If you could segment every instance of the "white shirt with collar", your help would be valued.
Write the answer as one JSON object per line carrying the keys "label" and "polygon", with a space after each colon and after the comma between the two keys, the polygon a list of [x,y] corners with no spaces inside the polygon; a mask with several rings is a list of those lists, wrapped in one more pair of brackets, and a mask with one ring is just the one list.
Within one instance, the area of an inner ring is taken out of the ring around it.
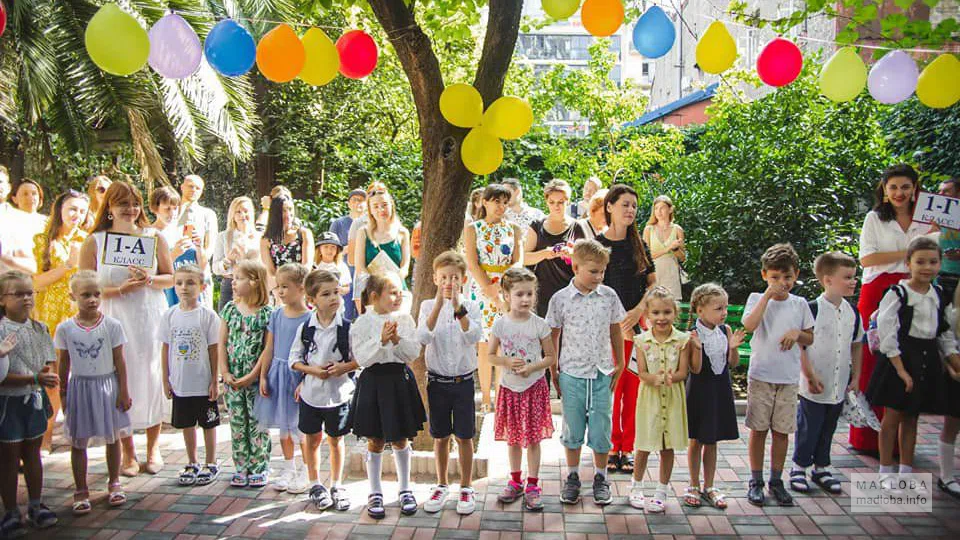
{"label": "white shirt with collar", "polygon": [[703,358],[707,359],[711,372],[718,375],[723,373],[727,365],[728,359],[728,339],[723,326],[725,325],[717,325],[711,329],[704,325],[701,320],[697,319],[695,326],[698,337],[702,345]]}
{"label": "white shirt with collar", "polygon": [[857,325],[857,317],[851,304],[844,299],[837,307],[822,294],[817,299],[817,313],[814,326],[814,343],[804,349],[812,368],[823,385],[822,393],[817,394],[811,393],[806,377],[802,379],[799,391],[801,396],[812,402],[829,405],[833,405],[844,401],[850,377],[852,361],[852,344],[862,344],[864,334],[862,324]]}
{"label": "white shirt with collar", "polygon": [[[906,250],[909,242],[918,237],[926,235],[937,237],[936,233],[929,235],[930,225],[917,222],[912,222],[905,233],[895,218],[889,221],[882,221],[877,211],[870,211],[866,217],[861,231],[859,251],[861,258],[872,254],[902,251]],[[867,284],[883,273],[908,273],[906,262],[902,260],[894,263],[864,267],[862,283]]]}
{"label": "white shirt with collar", "polygon": [[598,371],[608,376],[616,369],[613,362],[610,332],[610,326],[621,322],[626,314],[615,291],[611,288],[602,284],[595,290],[585,294],[579,291],[572,281],[569,285],[557,292],[550,300],[546,320],[551,328],[562,329],[559,369],[565,373],[579,378],[596,379]]}
{"label": "white shirt with collar", "polygon": [[480,309],[475,302],[461,299],[461,305],[467,309],[468,329],[464,331],[459,320],[454,317],[454,309],[451,301],[444,301],[433,330],[429,329],[427,323],[437,300],[432,298],[423,301],[420,308],[417,332],[417,339],[421,345],[425,346],[425,360],[429,372],[446,377],[454,377],[473,373],[477,366],[477,357],[475,345],[482,339],[482,331]]}
{"label": "white shirt with collar", "polygon": [[[350,333],[350,343],[355,359],[361,367],[368,367],[378,363],[410,363],[419,356],[421,345],[416,339],[416,324],[408,313],[397,312],[388,314],[379,314],[370,309],[352,323]],[[381,335],[384,324],[389,321],[394,321],[398,323],[399,342],[395,345],[391,342],[381,344]]]}
{"label": "white shirt with collar", "polygon": [[[926,293],[919,293],[907,285],[908,280],[901,280],[900,284],[906,289],[908,305],[914,309],[908,336],[921,339],[937,339],[941,354],[945,357],[958,352],[954,332],[948,331],[937,337],[936,332],[938,324],[937,316],[938,306],[937,294],[933,286],[930,286]],[[888,357],[900,356],[901,352],[898,340],[900,327],[899,312],[901,303],[895,291],[889,290],[884,296],[878,308],[877,325],[880,341],[879,350]],[[948,305],[945,309],[945,317],[951,313],[952,308]]]}
{"label": "white shirt with collar", "polygon": [[[342,323],[341,314],[337,314],[328,326],[322,326],[314,311],[309,320],[297,330],[287,361],[292,369],[295,364],[302,363],[317,367],[325,367],[343,360],[340,350],[336,347],[337,329]],[[323,379],[309,374],[305,376],[301,390],[301,399],[308,405],[315,408],[329,408],[338,406],[351,400],[355,389],[355,383],[348,374]],[[316,328],[313,339],[313,345],[304,358],[304,347],[302,341],[303,329],[308,325]]]}

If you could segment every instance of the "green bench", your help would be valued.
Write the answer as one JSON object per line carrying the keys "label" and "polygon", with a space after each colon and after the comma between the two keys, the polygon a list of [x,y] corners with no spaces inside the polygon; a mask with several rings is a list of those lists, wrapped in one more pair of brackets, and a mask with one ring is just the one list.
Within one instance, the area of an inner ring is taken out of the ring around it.
{"label": "green bench", "polygon": [[[728,305],[728,314],[725,323],[730,326],[733,331],[742,328],[742,321],[744,306],[740,305]],[[752,334],[748,332],[745,342],[738,348],[739,362],[741,366],[748,366],[751,351],[749,341]],[[678,320],[678,326],[685,331],[689,326],[691,321],[690,303],[680,303],[681,311]]]}

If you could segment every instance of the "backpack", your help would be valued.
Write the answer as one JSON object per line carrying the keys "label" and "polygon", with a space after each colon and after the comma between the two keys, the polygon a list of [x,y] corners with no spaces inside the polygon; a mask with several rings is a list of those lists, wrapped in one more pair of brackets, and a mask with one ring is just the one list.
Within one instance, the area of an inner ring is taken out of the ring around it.
{"label": "backpack", "polygon": [[[845,299],[843,301],[847,303],[852,309],[855,315],[855,322],[851,339],[852,342],[855,342],[858,331],[858,327],[860,327],[861,322],[859,313],[857,309]],[[818,303],[817,298],[808,302],[809,307],[815,320],[818,315]]]}
{"label": "backpack", "polygon": [[[351,357],[349,341],[350,321],[343,320],[341,324],[337,326],[337,334],[335,343],[331,352],[335,351],[339,351],[341,355],[341,362],[349,362]],[[314,337],[316,332],[316,327],[311,325],[307,321],[303,323],[301,334],[301,340],[303,351],[303,355],[302,359],[305,364],[310,353],[316,350],[316,345],[314,341]],[[354,373],[351,372],[349,376],[353,377]]]}

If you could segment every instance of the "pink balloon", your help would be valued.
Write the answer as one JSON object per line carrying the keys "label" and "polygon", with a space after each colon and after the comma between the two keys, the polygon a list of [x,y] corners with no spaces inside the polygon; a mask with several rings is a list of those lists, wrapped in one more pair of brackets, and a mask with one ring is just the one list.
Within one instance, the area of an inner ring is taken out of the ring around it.
{"label": "pink balloon", "polygon": [[867,84],[869,92],[877,101],[887,104],[898,103],[907,99],[912,95],[916,88],[919,76],[919,71],[915,62],[907,53],[897,50],[882,57],[871,69],[868,76]]}
{"label": "pink balloon", "polygon": [[148,61],[151,67],[161,76],[172,79],[182,79],[195,73],[199,66],[202,55],[202,47],[198,36],[189,24],[179,14],[171,13],[158,20],[149,30],[150,50]]}
{"label": "pink balloon", "polygon": [[767,44],[757,58],[757,71],[761,79],[765,84],[776,87],[780,87],[790,84],[798,77],[802,68],[803,60],[801,51],[792,41],[778,37]]}
{"label": "pink balloon", "polygon": [[368,76],[375,69],[378,58],[378,51],[375,41],[367,34],[361,30],[352,30],[342,35],[335,44],[340,56],[340,73],[349,78],[358,79]]}

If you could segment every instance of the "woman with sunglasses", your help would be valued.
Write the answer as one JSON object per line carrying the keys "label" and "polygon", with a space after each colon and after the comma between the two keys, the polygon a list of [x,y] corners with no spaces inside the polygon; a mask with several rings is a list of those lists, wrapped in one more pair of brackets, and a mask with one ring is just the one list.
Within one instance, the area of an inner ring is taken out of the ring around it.
{"label": "woman with sunglasses", "polygon": [[[44,232],[35,236],[33,240],[33,253],[36,263],[37,272],[33,279],[34,288],[37,292],[35,307],[36,318],[45,324],[52,335],[61,322],[76,314],[77,308],[70,299],[69,279],[78,269],[80,250],[87,234],[83,227],[88,212],[89,200],[86,194],[70,189],[54,200],[48,225]],[[60,407],[59,393],[57,389],[48,389],[47,393],[53,407],[54,415],[49,419],[42,445],[43,449],[50,450],[54,423]]]}

